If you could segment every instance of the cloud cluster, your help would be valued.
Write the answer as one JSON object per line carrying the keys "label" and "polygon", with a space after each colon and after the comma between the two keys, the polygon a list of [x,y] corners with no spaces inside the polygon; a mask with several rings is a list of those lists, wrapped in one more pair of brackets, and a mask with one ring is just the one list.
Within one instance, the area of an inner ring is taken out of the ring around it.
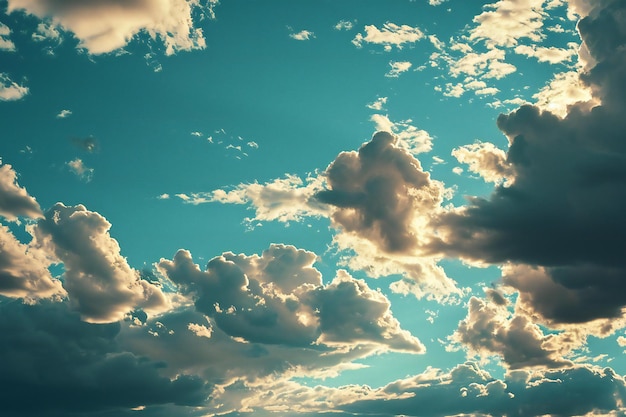
{"label": "cloud cluster", "polygon": [[[166,54],[170,55],[182,50],[204,49],[205,41],[201,28],[196,27],[195,22],[204,16],[212,17],[217,0],[156,0],[152,1],[136,0],[122,2],[115,0],[91,2],[48,0],[8,0],[8,12],[22,11],[36,16],[74,34],[80,42],[79,46],[94,54],[108,53],[123,47],[138,33],[144,33],[163,42]],[[45,37],[45,31],[40,34]]]}
{"label": "cloud cluster", "polygon": [[[626,103],[622,94],[626,72],[624,47],[626,43],[625,5],[618,1],[607,1],[592,14],[579,22],[579,30],[588,51],[597,64],[580,77],[602,104],[590,109],[586,103],[570,105],[569,112],[563,118],[529,105],[498,118],[497,124],[509,141],[506,163],[514,173],[514,182],[507,186],[498,186],[489,199],[473,198],[468,206],[444,214],[440,220],[440,242],[433,246],[451,256],[494,263],[515,263],[529,266],[509,270],[504,282],[521,292],[522,307],[547,321],[557,323],[574,323],[621,316],[625,301],[622,278],[626,272],[624,253],[626,225],[622,214],[626,208],[626,149],[622,141]],[[541,294],[549,290],[553,296],[549,301]],[[515,274],[520,274],[527,279],[515,278]]]}
{"label": "cloud cluster", "polygon": [[226,253],[211,260],[204,272],[194,263],[188,251],[180,250],[172,260],[162,260],[158,265],[160,271],[169,279],[178,285],[181,292],[193,298],[196,309],[214,320],[219,329],[233,337],[238,337],[250,342],[294,346],[308,346],[319,343],[344,345],[358,343],[379,345],[383,348],[420,353],[424,351],[423,345],[414,337],[400,328],[400,324],[391,314],[389,301],[380,293],[372,290],[362,281],[356,280],[342,270],[329,285],[322,285],[321,274],[313,266],[316,254],[284,245],[273,245],[261,255],[246,256]]}

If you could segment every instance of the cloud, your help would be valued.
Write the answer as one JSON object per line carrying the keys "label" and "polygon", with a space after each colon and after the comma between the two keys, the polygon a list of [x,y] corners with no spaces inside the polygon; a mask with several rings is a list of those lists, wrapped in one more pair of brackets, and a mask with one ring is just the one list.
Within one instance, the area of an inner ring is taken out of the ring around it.
{"label": "cloud", "polygon": [[6,25],[0,22],[0,51],[5,52],[12,52],[16,51],[15,45],[10,38],[11,33],[11,29]]}
{"label": "cloud", "polygon": [[[71,141],[74,146],[89,153],[93,153],[99,150],[99,143],[97,139],[91,136],[83,138],[72,138]],[[65,110],[60,113],[65,115],[63,116],[56,116],[62,118],[67,117],[73,113],[70,111]]]}
{"label": "cloud", "polygon": [[10,221],[15,221],[20,216],[24,216],[33,218],[37,218],[42,216],[41,208],[35,199],[29,195],[25,188],[21,187],[17,182],[17,175],[10,164],[2,164],[0,167],[0,215]]}
{"label": "cloud", "polygon": [[427,152],[432,149],[432,138],[429,133],[412,125],[412,119],[396,122],[392,122],[386,115],[374,114],[370,118],[375,124],[376,131],[381,131],[390,132],[395,135],[398,147],[402,148],[412,154],[417,154]]}
{"label": "cloud", "polygon": [[[116,340],[120,330],[120,324],[95,325],[83,322],[76,313],[70,312],[65,304],[45,302],[29,305],[2,299],[0,303],[0,328],[4,341],[0,346],[0,383],[3,387],[0,397],[5,415],[46,416],[72,415],[83,416],[99,415],[105,411],[125,415],[126,410],[139,406],[149,407],[160,404],[199,405],[209,396],[209,389],[199,377],[185,375],[169,378],[160,375],[162,364],[120,348]],[[36,401],[32,398],[33,393],[37,393]]]}
{"label": "cloud", "polygon": [[340,20],[334,27],[335,30],[343,31],[342,30],[348,31],[352,30],[356,21],[342,20]]}
{"label": "cloud", "polygon": [[[408,416],[475,415],[538,416],[547,415],[598,415],[621,409],[626,393],[624,379],[611,369],[586,366],[540,372],[517,371],[509,373],[503,380],[495,379],[472,363],[459,365],[447,373],[432,369],[410,378],[393,382],[382,388],[352,395],[358,400],[338,407],[342,410],[358,415],[404,415]],[[572,396],[571,392],[584,392],[586,395]],[[351,386],[346,388],[355,391]]]}
{"label": "cloud", "polygon": [[454,149],[451,154],[461,163],[469,165],[469,170],[477,174],[487,182],[492,182],[498,184],[505,182],[508,184],[514,177],[513,167],[507,161],[505,152],[488,142],[477,142],[470,145],[465,145]]}
{"label": "cloud", "polygon": [[10,79],[9,75],[5,73],[0,73],[0,101],[15,101],[21,99],[29,93],[28,87],[18,84]]}
{"label": "cloud", "polygon": [[[489,198],[473,198],[468,205],[443,215],[438,230],[440,241],[433,246],[447,255],[491,263],[513,263],[521,266],[508,271],[506,282],[520,291],[527,309],[550,323],[582,323],[603,318],[621,317],[625,300],[621,277],[626,273],[623,252],[626,223],[622,214],[626,207],[626,151],[622,139],[625,123],[626,103],[622,94],[626,70],[624,64],[626,38],[623,21],[619,18],[626,8],[621,1],[609,1],[593,15],[580,20],[578,27],[589,53],[598,64],[580,75],[582,82],[589,86],[600,104],[592,109],[585,103],[571,105],[567,114],[561,117],[527,104],[507,115],[499,116],[497,123],[510,142],[506,160],[514,173],[514,182],[508,186],[497,186]],[[529,276],[527,268],[537,271],[536,287],[530,287],[513,275]],[[540,286],[554,296],[549,302],[537,293]]]}
{"label": "cloud", "polygon": [[[80,41],[79,46],[86,49],[90,54],[99,54],[111,52],[123,47],[139,33],[144,33],[152,38],[162,40],[167,55],[186,50],[201,49],[205,48],[205,40],[201,29],[195,26],[194,16],[199,15],[213,17],[213,9],[218,3],[214,0],[203,2],[196,0],[158,0],[152,1],[134,0],[121,3],[116,0],[107,0],[96,2],[66,2],[54,0],[8,0],[8,13],[22,10],[47,22],[49,18],[52,24],[72,33]],[[46,32],[42,32],[41,36],[46,36]]]}
{"label": "cloud", "polygon": [[32,39],[37,42],[52,41],[57,43],[61,43],[61,34],[58,28],[51,24],[47,22],[42,22],[38,24],[37,29],[32,35]]}
{"label": "cloud", "polygon": [[289,36],[293,39],[300,41],[304,41],[309,40],[315,37],[314,33],[310,31],[306,30],[302,30],[302,31],[289,34]]}
{"label": "cloud", "polygon": [[[566,343],[567,339],[554,334],[544,335],[540,328],[527,316],[520,314],[511,315],[505,305],[501,304],[503,300],[500,295],[500,303],[490,303],[475,297],[469,300],[467,317],[461,321],[451,340],[469,347],[468,354],[486,357],[493,355],[500,355],[509,369],[534,368],[560,368],[573,365],[570,361],[563,359],[562,355],[576,346],[573,342]],[[582,344],[581,340],[578,345]]]}
{"label": "cloud", "polygon": [[328,189],[317,193],[317,200],[335,207],[331,217],[335,228],[339,228],[348,233],[357,235],[375,243],[381,251],[391,253],[406,252],[416,247],[419,241],[415,230],[416,213],[432,210],[442,193],[440,185],[431,181],[429,175],[422,170],[419,162],[407,152],[397,146],[397,137],[387,132],[377,132],[371,141],[363,145],[358,152],[342,152],[326,170]]}
{"label": "cloud", "polygon": [[369,288],[364,281],[356,280],[342,270],[329,285],[322,285],[321,273],[312,266],[317,257],[314,253],[283,245],[272,245],[260,256],[237,255],[228,252],[211,260],[204,272],[194,263],[188,251],[179,251],[172,261],[162,260],[157,264],[161,273],[178,285],[181,292],[193,298],[196,309],[215,320],[216,326],[230,336],[243,338],[248,342],[302,347],[320,344],[333,345],[363,344],[376,346],[383,351],[387,349],[421,353],[425,350],[421,342],[404,330],[390,312],[390,303],[384,295]]}
{"label": "cloud", "polygon": [[56,116],[56,118],[64,119],[72,115],[72,111],[67,109],[62,109]]}
{"label": "cloud", "polygon": [[544,0],[501,0],[484,7],[487,9],[473,19],[477,26],[470,31],[469,39],[473,41],[481,40],[490,48],[498,46],[511,47],[517,45],[520,39],[528,39],[534,42],[541,42],[544,37],[541,32],[544,17],[543,6]]}
{"label": "cloud", "polygon": [[391,78],[395,78],[399,77],[400,74],[407,71],[411,68],[412,64],[411,62],[405,61],[390,61],[389,64],[391,67],[390,71],[385,74],[385,76]]}
{"label": "cloud", "polygon": [[374,110],[379,111],[383,110],[384,107],[387,102],[388,98],[386,97],[378,97],[375,101],[366,105],[367,108]]}
{"label": "cloud", "polygon": [[120,252],[118,242],[109,235],[110,223],[98,213],[90,211],[81,205],[70,207],[58,203],[45,212],[45,217],[38,222],[33,230],[34,246],[46,251],[63,263],[63,286],[67,292],[71,308],[80,313],[83,320],[94,323],[105,323],[120,320],[129,312],[138,307],[152,313],[167,308],[167,301],[159,287],[139,277],[139,273],[131,268]]}
{"label": "cloud", "polygon": [[448,0],[428,0],[428,4],[432,6],[438,6],[442,4]]}
{"label": "cloud", "polygon": [[27,245],[20,243],[7,227],[0,224],[0,260],[0,295],[15,298],[23,298],[27,300],[34,300],[44,298],[61,298],[66,294],[61,285],[61,281],[53,278],[48,268],[50,263],[45,253]]}
{"label": "cloud", "polygon": [[69,170],[82,180],[86,182],[90,182],[93,176],[94,169],[86,166],[81,158],[76,158],[71,161],[67,162],[67,167],[68,165]]}
{"label": "cloud", "polygon": [[401,50],[405,44],[412,44],[426,37],[420,29],[406,25],[399,25],[388,22],[380,29],[373,25],[365,25],[365,35],[358,33],[352,41],[354,45],[360,48],[365,43],[369,43],[379,45],[383,45],[385,51],[391,51],[393,46]]}
{"label": "cloud", "polygon": [[304,180],[294,175],[287,175],[286,177],[277,179],[263,184],[256,183],[248,184],[241,184],[230,190],[218,189],[211,192],[184,194],[175,195],[188,204],[199,204],[215,202],[226,204],[251,204],[255,210],[255,216],[248,221],[296,221],[308,216],[319,216],[324,214],[327,210],[324,206],[313,198],[316,192],[322,189],[322,178],[310,176]]}
{"label": "cloud", "polygon": [[569,113],[569,107],[572,105],[581,108],[585,105],[589,110],[596,105],[600,104],[599,100],[593,98],[592,93],[588,86],[582,81],[578,72],[574,71],[559,73],[544,87],[532,97],[536,100],[536,106],[543,110],[546,110],[559,116],[564,117]]}
{"label": "cloud", "polygon": [[524,56],[537,58],[539,62],[546,62],[553,64],[561,63],[567,61],[571,61],[576,54],[576,50],[577,44],[571,43],[569,49],[566,49],[554,47],[539,47],[535,45],[530,46],[524,45],[518,45],[514,50],[516,53]]}

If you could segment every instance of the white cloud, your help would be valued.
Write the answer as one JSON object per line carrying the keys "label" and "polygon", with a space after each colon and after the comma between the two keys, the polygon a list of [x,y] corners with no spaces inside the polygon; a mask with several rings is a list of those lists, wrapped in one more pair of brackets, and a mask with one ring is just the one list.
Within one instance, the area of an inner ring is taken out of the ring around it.
{"label": "white cloud", "polygon": [[411,62],[405,61],[392,61],[388,63],[391,67],[390,71],[385,74],[386,77],[393,78],[398,78],[400,74],[407,71],[411,68],[412,64]]}
{"label": "white cloud", "polygon": [[10,38],[11,30],[8,26],[0,22],[0,51],[9,52],[14,52],[16,49],[15,45]]}
{"label": "white cloud", "polygon": [[66,118],[72,115],[72,111],[67,109],[63,109],[55,116],[58,118]]}
{"label": "white cloud", "polygon": [[32,39],[37,42],[49,41],[53,41],[57,43],[61,43],[61,33],[57,27],[47,22],[42,22],[38,24],[37,29],[32,35]]}
{"label": "white cloud", "polygon": [[469,39],[474,41],[479,40],[484,41],[488,48],[497,46],[504,47],[511,47],[517,45],[519,39],[525,38],[535,42],[543,40],[542,30],[544,16],[543,7],[544,0],[500,0],[493,4],[485,6],[486,10],[473,19],[478,25],[470,31]]}
{"label": "white cloud", "polygon": [[452,155],[461,163],[469,165],[469,170],[481,176],[487,182],[492,182],[498,184],[512,182],[514,175],[513,166],[507,162],[506,153],[491,143],[487,142],[477,142],[473,144],[462,146],[453,150]]}
{"label": "white cloud", "polygon": [[374,110],[379,111],[383,110],[384,106],[387,102],[388,98],[386,97],[379,97],[373,102],[366,105],[367,108]]}
{"label": "white cloud", "polygon": [[406,25],[399,25],[388,22],[380,29],[373,25],[365,25],[365,35],[358,33],[352,41],[354,45],[360,48],[365,43],[375,44],[384,46],[385,51],[390,51],[394,45],[399,50],[406,44],[412,44],[424,38],[424,34],[419,28]]}
{"label": "white cloud", "polygon": [[68,294],[70,306],[81,314],[83,320],[95,323],[106,323],[120,320],[129,312],[137,307],[153,313],[169,307],[165,297],[158,286],[140,278],[139,273],[131,268],[121,254],[118,242],[109,235],[110,223],[100,214],[88,210],[82,205],[70,207],[57,203],[45,213],[45,218],[39,221],[33,229],[35,247],[41,248],[63,263],[63,286]]}
{"label": "white cloud", "polygon": [[303,30],[298,32],[289,34],[289,36],[293,39],[301,41],[305,41],[315,37],[314,33],[308,30]]}
{"label": "white cloud", "polygon": [[79,158],[75,158],[74,160],[67,162],[67,165],[71,172],[72,172],[76,175],[82,180],[86,182],[90,182],[93,177],[94,169],[86,166],[83,161]]}
{"label": "white cloud", "polygon": [[[156,0],[150,1],[132,0],[121,3],[115,0],[105,0],[97,2],[60,2],[53,0],[8,0],[8,13],[23,10],[42,19],[50,19],[51,23],[73,33],[80,41],[79,46],[85,48],[90,54],[99,54],[111,52],[123,47],[138,33],[144,33],[155,39],[159,39],[164,43],[167,56],[182,50],[202,49],[205,47],[205,40],[201,29],[195,27],[194,16],[198,14],[203,16],[214,17],[213,8],[217,5],[217,1],[202,2],[198,0]],[[37,32],[42,36],[49,36],[50,32]]]}
{"label": "white cloud", "polygon": [[8,74],[4,73],[0,73],[0,101],[13,101],[21,99],[29,93],[29,88],[18,84],[10,79]]}
{"label": "white cloud", "polygon": [[432,149],[432,138],[429,133],[412,125],[412,120],[408,120],[396,122],[392,122],[387,115],[375,114],[369,117],[375,124],[376,131],[384,131],[393,133],[397,138],[399,147],[405,149],[412,154],[417,154],[427,152]]}
{"label": "white cloud", "polygon": [[581,81],[579,72],[573,71],[558,74],[544,87],[532,97],[536,100],[536,105],[542,109],[549,111],[562,117],[566,116],[571,105],[577,104],[588,109],[599,104],[599,100],[593,98],[591,89]]}
{"label": "white cloud", "polygon": [[335,30],[343,30],[348,31],[353,29],[355,21],[343,20],[341,20],[334,26]]}
{"label": "white cloud", "polygon": [[539,62],[547,62],[551,64],[555,64],[570,61],[576,56],[578,45],[574,43],[571,43],[568,49],[553,47],[541,47],[534,45],[530,46],[526,45],[518,45],[514,50],[516,53],[524,56],[537,58]]}
{"label": "white cloud", "polygon": [[438,6],[449,0],[428,0],[428,4],[432,6]]}
{"label": "white cloud", "polygon": [[21,187],[17,182],[17,174],[9,164],[2,164],[0,167],[0,215],[10,221],[16,221],[19,215],[34,218],[38,218],[42,216],[42,212],[39,205],[35,199],[29,195],[25,188]]}

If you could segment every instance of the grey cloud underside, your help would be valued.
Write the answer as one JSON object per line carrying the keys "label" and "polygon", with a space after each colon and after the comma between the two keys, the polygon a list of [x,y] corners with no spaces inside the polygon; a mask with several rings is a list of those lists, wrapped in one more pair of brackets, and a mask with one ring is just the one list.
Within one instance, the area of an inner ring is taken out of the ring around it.
{"label": "grey cloud underside", "polygon": [[[594,12],[580,21],[578,26],[583,40],[597,64],[580,77],[603,103],[589,111],[574,105],[564,119],[532,106],[524,106],[508,115],[501,115],[496,123],[511,142],[506,158],[516,174],[513,185],[497,187],[489,199],[473,198],[465,209],[443,215],[438,221],[440,225],[440,240],[433,244],[433,248],[448,255],[495,263],[513,262],[541,268],[544,282],[537,279],[530,286],[511,276],[505,277],[504,282],[521,291],[526,306],[553,322],[584,322],[598,318],[622,316],[621,309],[626,303],[626,207],[626,99],[626,3],[618,1],[599,2]],[[553,297],[544,297],[539,291],[549,289]]]}
{"label": "grey cloud underside", "polygon": [[37,201],[26,192],[26,190],[17,183],[17,175],[10,165],[0,165],[0,216],[7,218],[9,220],[15,220],[18,216],[37,217],[41,216],[41,210]]}
{"label": "grey cloud underside", "polygon": [[31,415],[95,415],[103,411],[122,413],[127,408],[157,404],[199,405],[204,402],[209,393],[209,387],[197,377],[185,376],[171,379],[161,376],[161,368],[165,365],[123,350],[117,344],[116,337],[120,330],[120,323],[98,325],[82,322],[79,315],[68,310],[66,304],[43,302],[36,305],[24,305],[20,301],[1,298],[0,303],[0,331],[3,336],[0,342],[0,416]]}
{"label": "grey cloud underside", "polygon": [[414,394],[408,398],[362,400],[341,408],[347,411],[364,416],[379,414],[434,417],[456,415],[505,415],[509,417],[526,417],[546,415],[568,416],[607,412],[617,409],[626,397],[626,389],[622,378],[614,374],[612,370],[582,367],[552,371],[526,381],[527,373],[513,373],[503,380],[494,379],[471,363],[455,367],[449,374],[430,380],[394,382],[381,390],[387,394]]}
{"label": "grey cloud underside", "polygon": [[321,274],[312,266],[316,259],[315,254],[288,245],[273,245],[260,256],[236,255],[230,252],[209,261],[204,272],[192,260],[190,252],[182,250],[177,253],[172,261],[162,259],[158,267],[168,278],[178,285],[181,292],[194,298],[196,309],[214,319],[218,327],[230,336],[241,337],[250,342],[305,347],[319,342],[328,343],[373,343],[393,349],[420,353],[424,351],[423,345],[414,337],[400,328],[400,324],[391,314],[389,300],[381,293],[371,290],[364,281],[356,280],[343,271],[339,271],[337,277],[328,285],[322,285]]}

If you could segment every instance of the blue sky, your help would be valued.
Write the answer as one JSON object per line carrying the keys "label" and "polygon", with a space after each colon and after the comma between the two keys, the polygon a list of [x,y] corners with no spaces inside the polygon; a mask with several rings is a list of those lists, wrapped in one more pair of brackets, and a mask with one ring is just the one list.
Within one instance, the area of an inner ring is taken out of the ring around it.
{"label": "blue sky", "polygon": [[505,0],[472,3],[459,0],[325,1],[182,0],[71,2],[48,0],[0,0],[0,325],[4,341],[0,346],[0,416],[257,416],[621,415],[626,397],[624,320],[626,153],[623,145],[626,9],[618,0]]}

